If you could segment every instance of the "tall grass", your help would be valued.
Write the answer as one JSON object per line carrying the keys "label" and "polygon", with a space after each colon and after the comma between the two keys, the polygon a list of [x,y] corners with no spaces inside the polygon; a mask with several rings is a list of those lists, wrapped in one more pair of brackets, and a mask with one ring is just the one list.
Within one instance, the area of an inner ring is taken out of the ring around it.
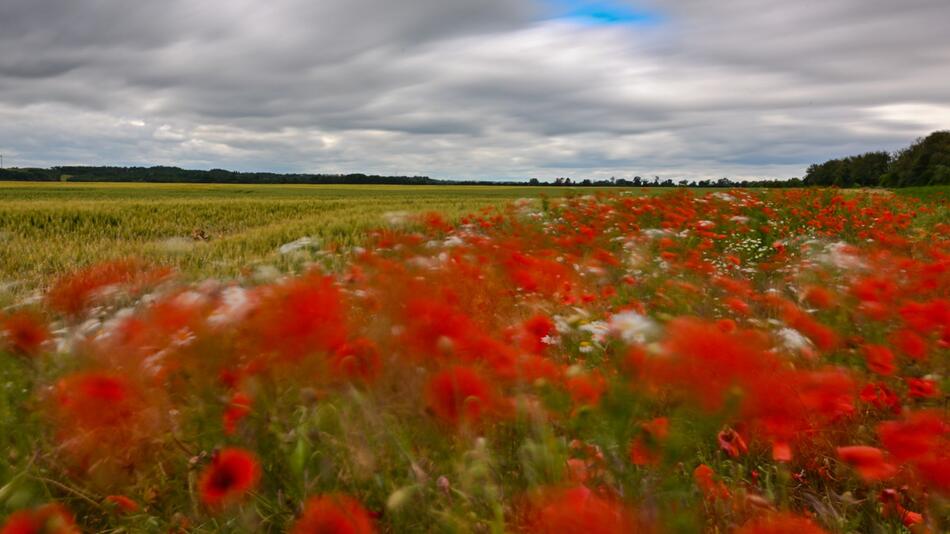
{"label": "tall grass", "polygon": [[85,265],[112,258],[134,256],[173,266],[189,276],[229,276],[254,265],[284,261],[276,250],[283,244],[306,236],[322,243],[346,246],[359,242],[366,230],[383,224],[383,215],[392,212],[416,212],[437,211],[450,220],[462,215],[518,199],[570,194],[576,191],[569,188],[545,189],[527,187],[415,186],[143,184],[63,184],[0,182],[0,287],[21,295],[43,286],[60,274]]}

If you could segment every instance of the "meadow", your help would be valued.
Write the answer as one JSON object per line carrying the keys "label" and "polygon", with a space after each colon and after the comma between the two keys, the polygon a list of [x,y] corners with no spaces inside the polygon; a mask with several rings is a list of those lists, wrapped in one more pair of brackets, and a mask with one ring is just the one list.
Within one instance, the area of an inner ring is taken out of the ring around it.
{"label": "meadow", "polygon": [[139,184],[0,182],[0,292],[23,294],[44,287],[53,277],[100,260],[134,256],[165,264],[191,276],[232,276],[258,265],[286,268],[285,258],[278,252],[279,246],[307,236],[321,243],[348,247],[360,242],[367,229],[385,224],[384,215],[395,218],[404,213],[436,211],[451,220],[461,215],[517,199],[570,194],[571,188],[543,189],[527,187],[282,185]]}
{"label": "meadow", "polygon": [[[12,290],[0,313],[0,517],[1,534],[101,532],[269,532],[366,534],[380,532],[522,533],[939,533],[950,529],[950,212],[945,189],[842,191],[832,189],[591,191],[508,188],[475,189],[107,185],[1,186],[5,237],[42,269],[4,252],[4,274],[42,292],[31,298]],[[540,192],[565,196],[527,199]]]}

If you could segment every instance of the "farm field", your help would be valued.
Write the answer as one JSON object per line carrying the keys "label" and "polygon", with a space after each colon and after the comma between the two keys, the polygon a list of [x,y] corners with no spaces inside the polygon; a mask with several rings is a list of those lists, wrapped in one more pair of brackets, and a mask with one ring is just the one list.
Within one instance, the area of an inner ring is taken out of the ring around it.
{"label": "farm field", "polygon": [[360,241],[366,229],[385,224],[384,216],[391,218],[414,212],[437,211],[450,220],[464,214],[517,199],[570,194],[571,188],[431,186],[370,186],[66,183],[0,182],[0,291],[20,295],[48,284],[55,275],[102,260],[133,256],[169,265],[190,276],[232,276],[261,264],[285,269],[287,259],[277,252],[281,245],[308,236],[321,243],[348,247]]}
{"label": "farm field", "polygon": [[[828,189],[600,192],[529,188],[35,185],[0,185],[3,276],[46,291],[25,301],[14,287],[0,315],[0,520],[8,532],[416,532],[501,533],[722,532],[757,533],[946,532],[950,527],[950,210],[945,189],[842,191]],[[568,196],[519,200],[543,192]],[[191,239],[196,228],[211,239]]]}

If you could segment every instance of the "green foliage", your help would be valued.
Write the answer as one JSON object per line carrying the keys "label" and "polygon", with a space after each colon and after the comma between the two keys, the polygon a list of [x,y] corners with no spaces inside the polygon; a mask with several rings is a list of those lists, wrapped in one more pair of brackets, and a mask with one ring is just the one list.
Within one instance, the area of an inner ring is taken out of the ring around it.
{"label": "green foliage", "polygon": [[859,186],[863,187],[879,185],[881,177],[887,171],[891,156],[885,152],[870,152],[862,155],[831,160],[822,164],[815,164],[809,167],[804,181],[805,185],[848,187]]}
{"label": "green foliage", "polygon": [[918,140],[911,146],[897,153],[885,179],[887,184],[896,187],[943,185],[950,185],[950,131],[940,131]]}
{"label": "green foliage", "polygon": [[824,163],[810,165],[803,183],[811,186],[864,187],[872,186],[899,187],[950,185],[950,131],[938,131],[918,140],[909,147],[898,152],[892,156],[886,152],[870,152],[862,155],[830,160]]}

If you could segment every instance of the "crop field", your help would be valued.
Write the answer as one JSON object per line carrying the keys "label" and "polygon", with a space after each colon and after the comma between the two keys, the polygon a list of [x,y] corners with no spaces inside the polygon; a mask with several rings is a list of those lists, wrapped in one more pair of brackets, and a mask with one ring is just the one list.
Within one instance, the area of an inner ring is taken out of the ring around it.
{"label": "crop field", "polygon": [[833,189],[617,191],[517,188],[0,184],[0,272],[8,285],[0,317],[0,520],[4,533],[149,532],[440,533],[937,533],[950,531],[950,205],[946,189],[839,191]]}
{"label": "crop field", "polygon": [[543,189],[529,187],[252,185],[54,183],[0,182],[0,292],[19,294],[45,286],[55,276],[96,261],[133,256],[172,266],[191,276],[234,275],[263,263],[276,268],[286,268],[286,258],[277,252],[280,246],[307,236],[317,243],[348,246],[358,243],[367,229],[385,224],[386,219],[397,218],[404,214],[437,211],[449,219],[521,198],[535,198],[540,195],[557,196],[569,193],[571,188]]}

